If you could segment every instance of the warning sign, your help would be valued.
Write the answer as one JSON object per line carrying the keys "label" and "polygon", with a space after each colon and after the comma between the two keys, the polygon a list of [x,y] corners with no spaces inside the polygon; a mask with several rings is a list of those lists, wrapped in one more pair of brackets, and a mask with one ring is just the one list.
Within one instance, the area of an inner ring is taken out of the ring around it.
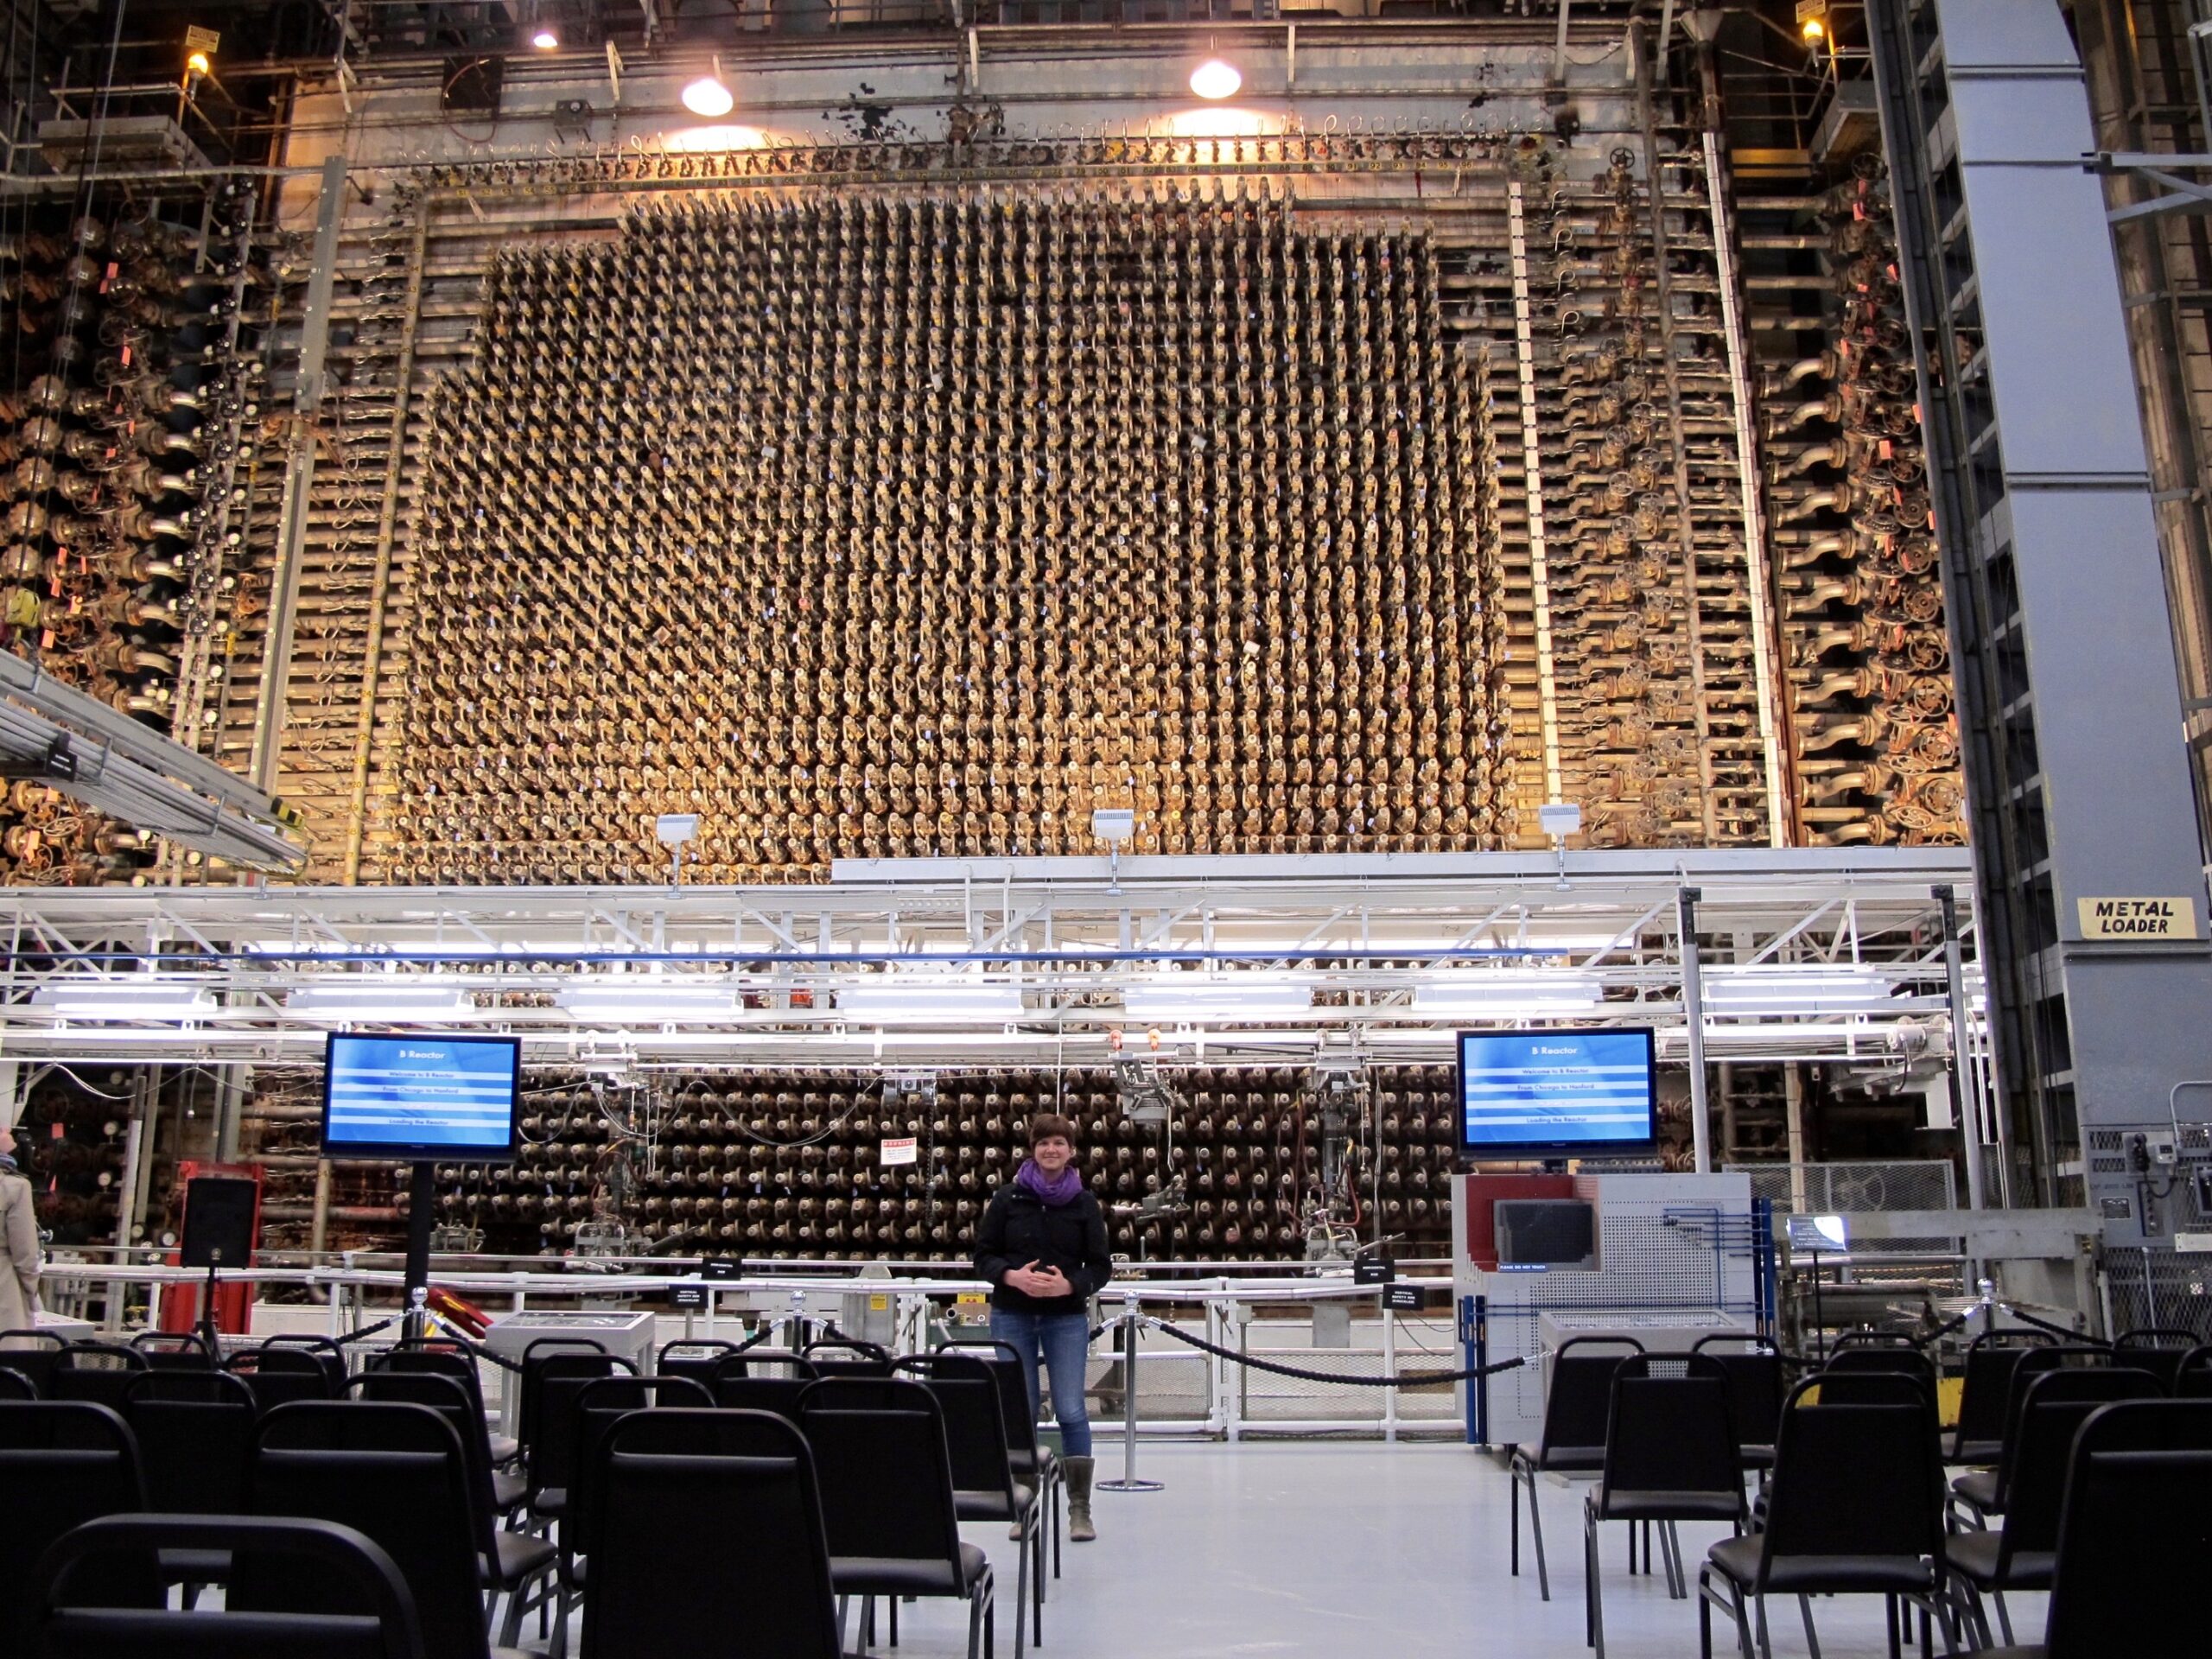
{"label": "warning sign", "polygon": [[885,1167],[918,1163],[918,1140],[915,1136],[882,1139],[880,1152],[880,1164]]}
{"label": "warning sign", "polygon": [[2171,897],[2102,897],[2077,899],[2077,908],[2082,936],[2090,940],[2196,940],[2200,935],[2196,903],[2188,896]]}

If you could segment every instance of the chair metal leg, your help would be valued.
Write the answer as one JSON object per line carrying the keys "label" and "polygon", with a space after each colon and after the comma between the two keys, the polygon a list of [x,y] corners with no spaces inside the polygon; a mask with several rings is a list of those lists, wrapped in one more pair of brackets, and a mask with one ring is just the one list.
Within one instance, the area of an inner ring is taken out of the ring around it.
{"label": "chair metal leg", "polygon": [[2004,1592],[2000,1589],[1994,1592],[1993,1598],[1997,1610],[1999,1627],[2005,1645],[2013,1645],[2015,1637]]}
{"label": "chair metal leg", "polygon": [[1035,1541],[1030,1549],[1031,1572],[1031,1585],[1033,1595],[1033,1641],[1041,1646],[1042,1639],[1042,1609],[1046,1597],[1046,1541],[1040,1526],[1041,1512],[1033,1502],[1025,1524],[1033,1535]]}
{"label": "chair metal leg", "polygon": [[888,1646],[895,1649],[899,1644],[899,1598],[893,1596],[887,1598],[888,1607]]}
{"label": "chair metal leg", "polygon": [[1807,1638],[1811,1659],[1821,1659],[1821,1651],[1813,1619],[1809,1595],[1801,1595],[1797,1598]]}
{"label": "chair metal leg", "polygon": [[[969,1599],[970,1610],[968,1640],[968,1659],[979,1659],[979,1646],[983,1608],[980,1597],[971,1596]],[[896,1618],[896,1603],[894,1598],[893,1618],[894,1624]]]}
{"label": "chair metal leg", "polygon": [[1539,1576],[1541,1599],[1549,1601],[1548,1570],[1535,1476],[1531,1474],[1529,1486],[1529,1508],[1531,1532]]}
{"label": "chair metal leg", "polygon": [[1518,1576],[1520,1563],[1520,1533],[1519,1522],[1521,1478],[1519,1471],[1509,1469],[1510,1529],[1510,1572],[1512,1576]]}
{"label": "chair metal leg", "polygon": [[1687,1575],[1682,1559],[1681,1543],[1675,1522],[1666,1521],[1659,1523],[1663,1562],[1667,1569],[1670,1599],[1679,1600],[1687,1596]]}
{"label": "chair metal leg", "polygon": [[1757,1636],[1759,1659],[1772,1659],[1772,1655],[1767,1615],[1766,1599],[1763,1592],[1754,1597]]}
{"label": "chair metal leg", "polygon": [[1598,1659],[1604,1657],[1600,1567],[1595,1497],[1586,1501],[1584,1550],[1586,1575],[1586,1644],[1593,1649]]}

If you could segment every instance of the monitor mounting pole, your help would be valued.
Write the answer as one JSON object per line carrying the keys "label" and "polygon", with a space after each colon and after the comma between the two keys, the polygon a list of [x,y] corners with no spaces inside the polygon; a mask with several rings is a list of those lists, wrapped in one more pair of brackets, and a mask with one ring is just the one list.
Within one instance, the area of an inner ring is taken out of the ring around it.
{"label": "monitor mounting pole", "polygon": [[425,1334],[431,1237],[435,1198],[434,1164],[427,1160],[416,1160],[411,1166],[408,1234],[404,1276],[405,1311],[403,1339],[416,1339]]}

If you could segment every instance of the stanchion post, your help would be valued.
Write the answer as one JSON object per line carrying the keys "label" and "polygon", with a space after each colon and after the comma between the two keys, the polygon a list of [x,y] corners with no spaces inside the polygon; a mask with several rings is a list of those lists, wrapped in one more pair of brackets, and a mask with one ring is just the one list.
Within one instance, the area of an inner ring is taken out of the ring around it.
{"label": "stanchion post", "polygon": [[1122,1478],[1096,1482],[1097,1490],[1132,1492],[1164,1491],[1163,1482],[1139,1479],[1136,1475],[1137,1406],[1137,1353],[1141,1318],[1137,1299],[1134,1294],[1123,1294],[1122,1332],[1123,1336],[1122,1382],[1123,1395],[1124,1469]]}

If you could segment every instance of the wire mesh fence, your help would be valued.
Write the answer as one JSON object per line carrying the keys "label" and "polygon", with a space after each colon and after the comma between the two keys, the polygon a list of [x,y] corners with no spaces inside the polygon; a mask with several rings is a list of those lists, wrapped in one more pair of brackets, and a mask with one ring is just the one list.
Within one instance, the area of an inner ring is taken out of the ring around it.
{"label": "wire mesh fence", "polygon": [[[1777,1214],[1850,1215],[1900,1211],[1923,1212],[1957,1209],[1956,1168],[1948,1160],[1789,1163],[1730,1166],[1751,1179],[1753,1198],[1770,1200]],[[1853,1255],[1908,1255],[1948,1250],[1955,1246],[1953,1237],[1937,1236],[1852,1242]]]}

